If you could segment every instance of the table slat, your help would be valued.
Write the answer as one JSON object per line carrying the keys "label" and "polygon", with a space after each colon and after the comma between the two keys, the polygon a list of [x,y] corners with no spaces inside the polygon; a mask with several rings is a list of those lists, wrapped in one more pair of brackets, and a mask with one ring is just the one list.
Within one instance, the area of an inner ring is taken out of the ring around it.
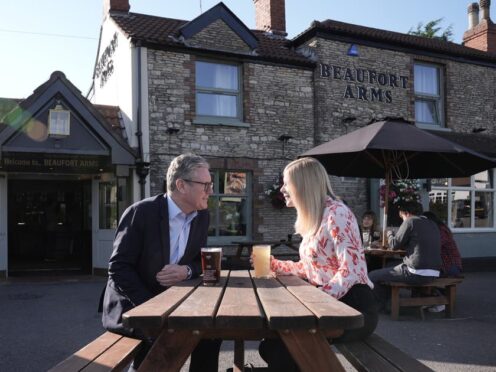
{"label": "table slat", "polygon": [[216,328],[239,328],[243,329],[262,328],[265,322],[265,317],[258,303],[249,272],[244,271],[231,271],[222,302],[217,312],[217,315],[215,320]]}
{"label": "table slat", "polygon": [[319,329],[326,329],[341,328],[345,329],[358,328],[364,325],[364,321],[363,316],[360,312],[341,302],[307,282],[298,277],[293,275],[287,276],[278,276],[278,279],[287,289],[290,292],[302,302],[315,314],[318,320]]}
{"label": "table slat", "polygon": [[176,308],[168,317],[168,328],[177,329],[197,329],[214,328],[214,321],[216,312],[220,304],[229,273],[228,271],[222,271],[220,280],[218,284],[214,286],[205,286],[201,285],[197,287],[195,291]]}
{"label": "table slat", "polygon": [[150,329],[159,329],[164,323],[168,314],[170,314],[202,281],[201,277],[187,281],[181,282],[163,292],[155,297],[123,314],[123,323],[127,328]]}
{"label": "table slat", "polygon": [[266,279],[253,278],[257,294],[267,318],[269,329],[308,329],[316,327],[316,316],[309,310],[297,299],[290,293],[286,289],[283,285],[274,278]]}

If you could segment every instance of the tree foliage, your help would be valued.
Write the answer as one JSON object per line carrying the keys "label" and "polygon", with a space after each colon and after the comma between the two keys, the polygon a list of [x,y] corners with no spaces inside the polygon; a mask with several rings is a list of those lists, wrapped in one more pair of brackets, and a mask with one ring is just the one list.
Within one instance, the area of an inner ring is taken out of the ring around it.
{"label": "tree foliage", "polygon": [[[418,36],[440,39],[446,41],[452,41],[453,33],[452,29],[452,25],[449,25],[443,32],[440,24],[444,18],[440,18],[435,20],[431,21],[424,25],[421,21],[418,24],[415,31],[412,27],[408,32],[408,34]],[[441,35],[438,33],[442,31]]]}

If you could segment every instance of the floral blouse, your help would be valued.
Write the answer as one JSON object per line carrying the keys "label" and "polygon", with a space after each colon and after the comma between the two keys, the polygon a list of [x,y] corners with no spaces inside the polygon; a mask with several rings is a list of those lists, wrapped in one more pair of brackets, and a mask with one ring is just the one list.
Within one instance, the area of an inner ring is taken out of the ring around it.
{"label": "floral blouse", "polygon": [[300,260],[297,262],[272,259],[270,268],[279,275],[296,275],[308,280],[312,284],[319,287],[325,292],[338,299],[345,295],[354,284],[365,284],[373,289],[373,285],[369,278],[358,226],[355,216],[343,202],[327,197],[322,222],[316,234],[312,236],[307,236],[302,240],[299,250]]}

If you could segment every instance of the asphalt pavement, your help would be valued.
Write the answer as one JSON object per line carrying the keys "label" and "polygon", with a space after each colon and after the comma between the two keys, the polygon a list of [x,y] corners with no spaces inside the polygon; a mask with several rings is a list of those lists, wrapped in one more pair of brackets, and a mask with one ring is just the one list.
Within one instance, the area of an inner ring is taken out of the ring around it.
{"label": "asphalt pavement", "polygon": [[[0,371],[38,372],[47,370],[104,332],[97,309],[99,296],[105,283],[105,278],[87,276],[83,277],[47,277],[0,280]],[[419,311],[413,308],[402,310],[399,321],[392,321],[387,314],[382,315],[376,333],[436,371],[450,372],[465,371],[483,372],[496,370],[496,272],[465,273],[465,281],[458,287],[455,317],[451,319],[444,318],[444,313],[426,313],[425,320],[421,320]],[[220,372],[232,366],[232,342],[224,342],[220,358]],[[256,342],[247,342],[246,347],[246,361],[256,366],[265,366],[258,355]],[[348,365],[346,370],[354,370]],[[188,371],[186,365],[182,371]]]}

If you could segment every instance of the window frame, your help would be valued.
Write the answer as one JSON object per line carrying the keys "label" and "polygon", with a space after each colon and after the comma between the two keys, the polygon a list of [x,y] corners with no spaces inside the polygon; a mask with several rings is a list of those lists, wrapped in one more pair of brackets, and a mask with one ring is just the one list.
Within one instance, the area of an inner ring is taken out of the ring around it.
{"label": "window frame", "polygon": [[[247,126],[247,124],[243,122],[244,113],[243,112],[243,65],[240,63],[224,61],[203,59],[199,59],[195,61],[195,117],[193,121],[194,124],[224,125]],[[227,65],[236,67],[237,71],[238,88],[236,90],[232,89],[226,89],[202,86],[198,86],[196,82],[196,75],[198,72],[197,63],[207,63],[217,65]],[[220,116],[199,114],[199,102],[198,95],[199,93],[221,95],[236,96],[236,109],[237,115],[234,117]]]}
{"label": "window frame", "polygon": [[[231,169],[211,168],[210,171],[214,184],[213,193],[209,198],[216,198],[218,202],[223,197],[237,197],[246,198],[246,234],[242,236],[219,236],[220,217],[220,213],[218,213],[219,203],[216,204],[217,211],[214,214],[209,208],[210,216],[210,226],[215,228],[216,236],[208,236],[208,246],[217,245],[230,245],[234,241],[246,241],[251,240],[253,224],[252,211],[253,195],[252,188],[253,176],[251,170],[241,169]],[[220,172],[241,172],[246,174],[246,192],[243,194],[236,195],[221,193],[219,191],[220,182],[224,182],[220,178]]]}
{"label": "window frame", "polygon": [[438,82],[437,82],[439,94],[420,93],[416,91],[415,83],[413,85],[414,95],[414,114],[416,111],[416,105],[417,101],[433,102],[437,110],[438,122],[434,123],[423,122],[419,121],[415,114],[415,120],[416,126],[426,129],[438,129],[445,128],[444,101],[445,97],[444,82],[444,71],[445,67],[442,65],[421,61],[415,61],[413,66],[414,82],[415,82],[415,65],[436,68]]}
{"label": "window frame", "polygon": [[[48,132],[49,136],[54,137],[65,137],[70,135],[70,128],[71,114],[70,110],[65,109],[60,105],[56,105],[55,108],[49,110],[48,127]],[[61,131],[58,131],[59,126],[54,123],[55,119],[55,114],[66,114],[67,116],[65,122],[66,125],[63,125]]]}
{"label": "window frame", "polygon": [[[447,178],[448,182],[447,186],[433,186],[430,192],[446,191],[447,204],[447,226],[455,233],[491,232],[496,231],[496,168],[487,170],[489,173],[489,178],[488,182],[493,186],[487,189],[481,189],[476,187],[475,175],[470,176],[470,181],[469,186],[453,186],[452,178]],[[452,223],[452,212],[453,196],[456,191],[468,192],[470,197],[470,227],[455,227]],[[492,195],[492,216],[493,220],[492,226],[486,227],[477,227],[475,222],[477,212],[475,207],[476,199],[476,193],[482,193],[480,192],[489,193]],[[429,198],[429,204],[430,202],[430,196]]]}

